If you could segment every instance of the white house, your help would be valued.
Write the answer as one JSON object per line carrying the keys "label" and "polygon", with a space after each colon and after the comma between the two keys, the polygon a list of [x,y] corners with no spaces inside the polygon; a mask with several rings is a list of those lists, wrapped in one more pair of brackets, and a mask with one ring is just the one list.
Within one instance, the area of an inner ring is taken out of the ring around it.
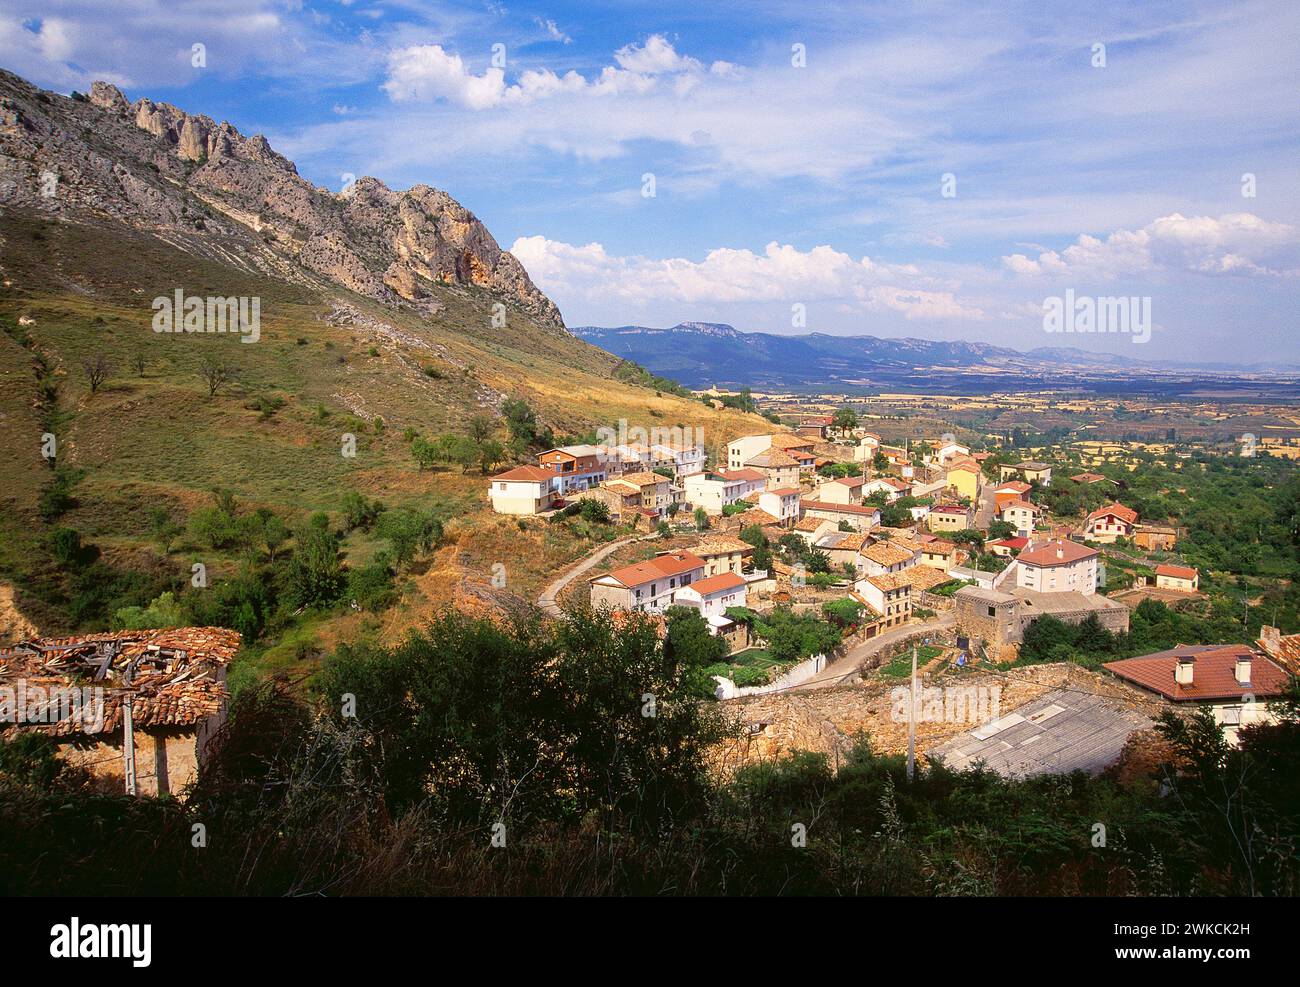
{"label": "white house", "polygon": [[1013,577],[1017,587],[1045,593],[1056,592],[1076,592],[1086,596],[1095,594],[1097,587],[1097,573],[1099,553],[1095,550],[1071,541],[1051,540],[1038,543],[1031,542],[997,581],[1000,585],[1006,578]]}
{"label": "white house", "polygon": [[535,515],[550,510],[558,496],[558,485],[560,480],[555,473],[537,466],[519,466],[492,477],[489,486],[488,493],[493,509],[498,513],[516,515]]}
{"label": "white house", "polygon": [[747,582],[742,576],[733,572],[724,572],[719,574],[694,581],[676,593],[673,604],[697,608],[706,620],[723,617],[728,607],[745,607],[747,596]]}
{"label": "white house", "polygon": [[722,513],[724,507],[742,500],[753,489],[752,484],[739,477],[729,477],[724,472],[706,471],[687,476],[683,482],[685,502],[693,508],[703,508],[709,515],[717,515]]}

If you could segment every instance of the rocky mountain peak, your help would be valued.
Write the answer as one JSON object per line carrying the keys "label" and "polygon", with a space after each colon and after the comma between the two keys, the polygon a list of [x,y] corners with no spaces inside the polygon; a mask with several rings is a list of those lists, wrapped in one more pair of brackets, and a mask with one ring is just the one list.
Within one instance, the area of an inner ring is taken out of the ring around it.
{"label": "rocky mountain peak", "polygon": [[[396,192],[376,178],[362,178],[340,193],[314,187],[261,134],[246,137],[233,125],[143,97],[131,103],[117,86],[96,81],[88,96],[46,94],[18,77],[0,70],[0,201],[58,214],[94,215],[158,233],[169,230],[185,234],[174,239],[181,248],[207,256],[240,257],[245,265],[281,276],[325,280],[394,306],[412,306],[431,316],[441,310],[433,287],[459,286],[486,290],[553,330],[567,332],[557,307],[534,285],[517,259],[502,249],[477,217],[444,191],[424,184]],[[57,195],[43,195],[41,175],[58,174]]]}

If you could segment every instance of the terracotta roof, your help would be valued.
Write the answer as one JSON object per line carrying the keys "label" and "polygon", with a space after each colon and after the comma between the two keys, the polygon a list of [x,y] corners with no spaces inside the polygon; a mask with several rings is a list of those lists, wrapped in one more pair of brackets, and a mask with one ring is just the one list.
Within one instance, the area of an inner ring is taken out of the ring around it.
{"label": "terracotta roof", "polygon": [[1107,479],[1102,474],[1089,471],[1071,477],[1072,481],[1083,483],[1092,483],[1101,481]]}
{"label": "terracotta roof", "polygon": [[669,552],[647,561],[623,567],[595,577],[590,581],[611,578],[629,588],[657,580],[682,574],[705,567],[705,562],[691,552]]}
{"label": "terracotta roof", "polygon": [[948,472],[959,471],[969,472],[979,474],[981,471],[979,464],[971,460],[964,460],[964,459],[949,463],[946,468]]}
{"label": "terracotta roof", "polygon": [[714,576],[692,582],[688,587],[703,596],[711,595],[711,594],[739,588],[746,585],[744,577],[731,572],[725,572]]}
{"label": "terracotta roof", "polygon": [[940,539],[920,545],[920,550],[925,553],[935,554],[947,556],[957,553],[961,548],[954,543]]}
{"label": "terracotta roof", "polygon": [[850,488],[859,487],[867,482],[862,476],[853,476],[851,477],[835,478],[824,482],[838,484]]}
{"label": "terracotta roof", "polygon": [[1015,550],[1021,550],[1029,544],[1029,539],[1025,537],[1013,537],[987,542],[988,546],[997,546],[1006,547]]}
{"label": "terracotta roof", "polygon": [[691,548],[691,552],[701,558],[724,554],[733,554],[737,552],[752,553],[754,547],[743,540],[726,536],[718,536],[698,543]]}
{"label": "terracotta roof", "polygon": [[557,474],[537,466],[523,465],[496,475],[490,478],[492,482],[501,481],[546,481],[551,479]]}
{"label": "terracotta roof", "polygon": [[[238,631],[214,627],[186,627],[91,634],[82,637],[29,639],[0,650],[0,687],[16,688],[20,682],[29,690],[99,689],[86,705],[63,710],[73,714],[49,723],[20,723],[17,727],[63,736],[116,732],[121,727],[123,696],[131,690],[133,720],[138,727],[189,726],[222,712],[228,696],[222,669],[235,657],[243,641]],[[57,699],[45,709],[56,716]],[[129,686],[125,674],[129,666],[132,670]]]}
{"label": "terracotta roof", "polygon": [[1071,564],[1089,558],[1096,557],[1099,553],[1095,550],[1068,540],[1057,540],[1034,544],[1021,552],[1017,560],[1023,564],[1045,567]]}
{"label": "terracotta roof", "polygon": [[764,525],[773,525],[779,523],[779,519],[760,508],[755,507],[740,513],[733,515],[732,519],[739,521],[744,527],[755,524]]}
{"label": "terracotta roof", "polygon": [[869,534],[854,532],[829,532],[817,543],[817,547],[823,550],[848,551],[860,551],[871,538]]}
{"label": "terracotta roof", "polygon": [[799,487],[784,487],[771,490],[764,492],[784,497],[792,495],[798,495],[802,493]]}
{"label": "terracotta roof", "polygon": [[648,471],[643,471],[630,474],[624,474],[620,479],[624,482],[632,484],[638,487],[642,487],[654,484],[669,482],[668,478]]}
{"label": "terracotta roof", "polygon": [[911,587],[911,583],[906,572],[894,572],[868,577],[867,581],[883,591],[888,591]]}
{"label": "terracotta roof", "polygon": [[866,558],[881,565],[889,566],[912,559],[914,553],[891,543],[891,542],[875,542],[860,552]]}
{"label": "terracotta roof", "polygon": [[845,505],[805,498],[800,501],[804,511],[811,510],[816,510],[864,516],[879,514],[879,509],[873,506]]}
{"label": "terracotta roof", "polygon": [[951,575],[931,566],[919,564],[893,574],[914,589],[924,591],[951,580]]}
{"label": "terracotta roof", "polygon": [[968,508],[957,505],[942,505],[930,508],[930,513],[966,515],[970,513]]}
{"label": "terracotta roof", "polygon": [[[1288,674],[1273,662],[1246,645],[1185,646],[1154,654],[1107,663],[1103,666],[1120,677],[1156,692],[1173,701],[1182,702],[1217,700],[1239,700],[1248,693],[1258,698],[1280,695],[1286,689]],[[1180,658],[1190,658],[1193,663],[1193,681],[1189,686],[1175,682],[1175,669]],[[1237,657],[1251,658],[1251,683],[1239,684],[1235,677]]]}
{"label": "terracotta roof", "polygon": [[766,475],[758,470],[750,469],[738,469],[734,470],[722,470],[716,471],[728,480],[739,480],[753,482],[766,482]]}
{"label": "terracotta roof", "polygon": [[799,461],[782,450],[773,448],[760,453],[746,461],[746,466],[753,466],[770,468],[787,467],[799,465]]}
{"label": "terracotta roof", "polygon": [[1006,481],[1008,482],[998,484],[994,489],[995,493],[1007,491],[1013,491],[1017,493],[1024,493],[1028,492],[1032,489],[1031,485],[1022,481]]}
{"label": "terracotta roof", "polygon": [[1157,575],[1162,575],[1190,580],[1198,578],[1198,570],[1194,568],[1165,563],[1156,566],[1155,571]]}
{"label": "terracotta roof", "polygon": [[1095,519],[1112,515],[1130,525],[1138,521],[1138,512],[1117,503],[1110,503],[1088,514],[1087,521],[1091,522]]}
{"label": "terracotta roof", "polygon": [[1043,509],[1031,502],[1020,499],[1016,499],[1008,502],[1003,505],[1001,509],[1004,512],[1011,509],[1028,509],[1035,513],[1041,513]]}
{"label": "terracotta roof", "polygon": [[820,527],[824,525],[834,525],[834,522],[824,518],[818,518],[810,516],[805,516],[798,521],[794,526],[794,530],[798,531],[809,532],[815,531]]}

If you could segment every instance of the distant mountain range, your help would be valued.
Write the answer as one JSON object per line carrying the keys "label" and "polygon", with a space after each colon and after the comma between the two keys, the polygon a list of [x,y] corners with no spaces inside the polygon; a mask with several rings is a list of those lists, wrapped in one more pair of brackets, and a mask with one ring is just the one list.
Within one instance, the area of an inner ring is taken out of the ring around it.
{"label": "distant mountain range", "polygon": [[729,324],[686,322],[665,329],[637,326],[572,328],[573,334],[608,351],[696,389],[712,385],[766,389],[802,389],[830,384],[901,384],[920,381],[933,385],[933,370],[947,370],[962,377],[1022,377],[1046,383],[1056,380],[1077,382],[1080,378],[1185,375],[1236,375],[1298,371],[1294,366],[1261,368],[1151,361],[1069,347],[1040,347],[1027,352],[978,342],[831,335],[822,333],[791,335],[739,331]]}

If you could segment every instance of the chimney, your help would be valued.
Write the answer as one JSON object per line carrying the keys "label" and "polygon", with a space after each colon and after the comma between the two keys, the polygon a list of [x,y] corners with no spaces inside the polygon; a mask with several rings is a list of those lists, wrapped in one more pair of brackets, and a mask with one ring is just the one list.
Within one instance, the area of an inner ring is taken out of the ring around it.
{"label": "chimney", "polygon": [[1235,677],[1238,685],[1243,686],[1251,685],[1252,659],[1249,654],[1238,655],[1235,665]]}
{"label": "chimney", "polygon": [[1189,686],[1193,684],[1193,673],[1194,659],[1191,657],[1178,657],[1175,671],[1175,680],[1178,685]]}
{"label": "chimney", "polygon": [[1265,625],[1261,627],[1260,638],[1260,642],[1269,653],[1276,655],[1281,648],[1281,640],[1280,629],[1275,626]]}

